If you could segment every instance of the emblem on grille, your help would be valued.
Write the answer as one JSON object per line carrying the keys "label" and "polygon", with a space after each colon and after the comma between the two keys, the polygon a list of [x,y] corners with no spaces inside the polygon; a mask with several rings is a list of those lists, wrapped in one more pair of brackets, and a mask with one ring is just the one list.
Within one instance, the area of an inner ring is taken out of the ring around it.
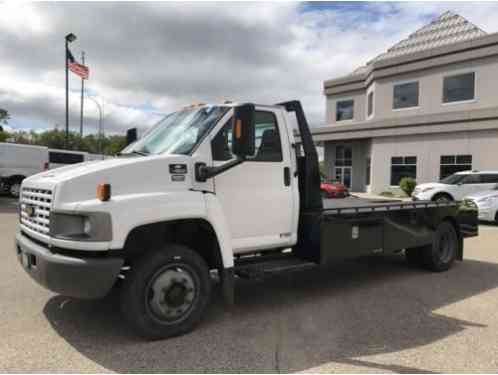
{"label": "emblem on grille", "polygon": [[35,214],[35,207],[32,205],[26,204],[25,206],[24,204],[22,208],[25,213],[26,213],[28,217],[33,217]]}

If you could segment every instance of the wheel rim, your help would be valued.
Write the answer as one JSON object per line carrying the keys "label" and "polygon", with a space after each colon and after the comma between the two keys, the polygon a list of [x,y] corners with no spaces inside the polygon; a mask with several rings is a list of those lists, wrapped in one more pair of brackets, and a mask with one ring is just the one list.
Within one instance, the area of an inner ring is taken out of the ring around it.
{"label": "wheel rim", "polygon": [[453,253],[454,243],[452,233],[448,232],[446,232],[442,234],[440,238],[438,251],[439,253],[439,258],[442,263],[446,263],[450,261]]}
{"label": "wheel rim", "polygon": [[19,197],[20,188],[20,184],[16,183],[12,185],[11,184],[10,190],[10,194],[14,196],[15,197]]}
{"label": "wheel rim", "polygon": [[436,202],[441,203],[448,203],[450,201],[447,197],[443,196],[439,197],[436,200]]}
{"label": "wheel rim", "polygon": [[148,312],[152,317],[162,323],[171,324],[185,319],[189,316],[198,297],[198,280],[190,267],[183,265],[169,265],[162,268],[154,274],[147,286],[145,297],[145,305]]}

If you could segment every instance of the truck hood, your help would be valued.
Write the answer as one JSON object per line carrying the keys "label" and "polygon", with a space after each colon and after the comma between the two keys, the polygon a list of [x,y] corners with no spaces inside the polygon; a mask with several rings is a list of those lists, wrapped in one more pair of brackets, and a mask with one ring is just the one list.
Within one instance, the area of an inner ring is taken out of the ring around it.
{"label": "truck hood", "polygon": [[95,199],[97,185],[103,183],[110,184],[113,196],[129,194],[142,194],[156,192],[187,190],[192,187],[192,161],[190,156],[176,155],[133,156],[129,156],[81,163],[51,170],[29,177],[23,181],[23,187],[41,188],[56,191],[56,203],[65,203]]}

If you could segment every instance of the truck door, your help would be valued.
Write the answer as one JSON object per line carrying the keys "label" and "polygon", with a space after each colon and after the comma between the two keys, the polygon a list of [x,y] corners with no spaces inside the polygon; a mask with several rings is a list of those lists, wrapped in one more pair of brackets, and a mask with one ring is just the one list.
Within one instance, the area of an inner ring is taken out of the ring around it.
{"label": "truck door", "polygon": [[[273,111],[261,110],[256,110],[255,117],[256,139],[256,154],[240,165],[229,170],[215,177],[214,185],[216,194],[222,205],[231,230],[234,252],[242,252],[267,248],[285,246],[295,240],[295,233],[293,216],[295,200],[293,194],[297,192],[297,181],[292,177],[292,173],[287,134],[281,117]],[[214,166],[222,164],[235,157],[231,152],[232,122],[230,118],[225,125],[215,135],[211,142]]]}

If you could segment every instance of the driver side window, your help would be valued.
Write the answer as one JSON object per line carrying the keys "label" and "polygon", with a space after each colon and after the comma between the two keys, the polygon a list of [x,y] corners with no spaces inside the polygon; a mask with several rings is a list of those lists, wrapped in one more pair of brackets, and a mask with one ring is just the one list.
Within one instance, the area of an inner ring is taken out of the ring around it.
{"label": "driver side window", "polygon": [[[280,136],[276,118],[272,112],[260,111],[255,111],[255,130],[256,134],[255,139],[256,144],[255,147],[256,151],[254,156],[248,157],[248,161],[271,162],[279,162],[283,161]],[[235,158],[232,152],[231,144],[232,142],[232,119],[229,119],[227,123],[219,132],[212,141],[212,156],[214,161],[226,161]]]}

